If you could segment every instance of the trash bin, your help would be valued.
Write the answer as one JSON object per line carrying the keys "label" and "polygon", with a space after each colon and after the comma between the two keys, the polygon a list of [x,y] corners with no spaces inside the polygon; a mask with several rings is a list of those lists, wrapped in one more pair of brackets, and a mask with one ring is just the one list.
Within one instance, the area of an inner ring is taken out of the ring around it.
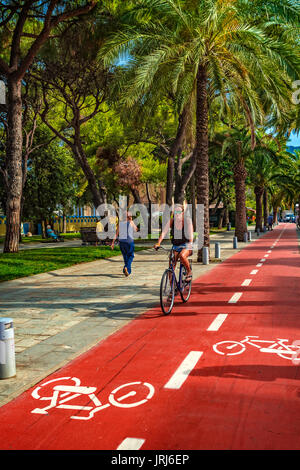
{"label": "trash bin", "polygon": [[14,341],[14,337],[13,320],[10,318],[0,318],[0,379],[4,379],[12,377],[16,375],[15,352]]}

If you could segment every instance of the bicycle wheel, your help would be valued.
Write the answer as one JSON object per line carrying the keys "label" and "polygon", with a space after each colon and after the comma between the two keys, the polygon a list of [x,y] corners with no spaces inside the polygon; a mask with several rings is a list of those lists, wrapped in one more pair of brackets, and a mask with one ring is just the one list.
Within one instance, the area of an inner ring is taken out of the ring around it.
{"label": "bicycle wheel", "polygon": [[228,356],[231,355],[236,355],[241,354],[245,351],[246,347],[243,343],[235,341],[224,341],[213,345],[213,347],[214,351],[219,354]]}
{"label": "bicycle wheel", "polygon": [[[124,408],[130,408],[138,406],[145,403],[154,396],[154,387],[150,384],[146,382],[131,382],[118,387],[112,391],[109,397],[109,402],[113,405],[117,407]],[[129,388],[127,387],[134,389],[124,394],[125,390],[123,389]],[[135,397],[134,401],[130,397]],[[122,391],[120,395],[120,390]],[[131,399],[128,401],[129,397]]]}
{"label": "bicycle wheel", "polygon": [[186,281],[186,275],[187,277],[186,269],[182,264],[181,266],[181,287],[180,292],[181,298],[183,302],[187,302],[189,300],[191,293],[192,284],[192,280],[188,281]]}
{"label": "bicycle wheel", "polygon": [[165,315],[170,314],[174,304],[175,291],[174,286],[173,274],[171,270],[167,269],[164,273],[161,280],[160,291],[160,302],[161,308],[163,312]]}

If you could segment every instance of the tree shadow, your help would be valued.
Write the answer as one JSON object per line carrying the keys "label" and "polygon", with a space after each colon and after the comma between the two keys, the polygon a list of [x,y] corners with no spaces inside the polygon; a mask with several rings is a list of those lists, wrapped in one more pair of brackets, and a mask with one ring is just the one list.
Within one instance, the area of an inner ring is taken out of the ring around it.
{"label": "tree shadow", "polygon": [[[295,380],[300,380],[300,368],[295,365],[272,366],[261,364],[254,365],[250,364],[244,365],[232,365],[197,368],[190,372],[190,375],[198,377],[215,377],[229,379],[250,380],[268,382],[273,382],[280,378]],[[298,395],[300,399],[300,388]]]}

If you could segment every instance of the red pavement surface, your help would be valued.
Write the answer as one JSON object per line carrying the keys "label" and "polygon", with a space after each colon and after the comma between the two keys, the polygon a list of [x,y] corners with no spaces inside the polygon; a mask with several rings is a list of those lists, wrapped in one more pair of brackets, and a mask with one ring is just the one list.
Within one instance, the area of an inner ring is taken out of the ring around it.
{"label": "red pavement surface", "polygon": [[[300,448],[300,369],[287,346],[300,339],[300,259],[295,224],[282,224],[194,282],[189,304],[182,304],[179,297],[171,315],[163,316],[159,308],[147,311],[128,325],[0,409],[0,449],[53,450],[99,450],[129,448],[145,450],[201,450],[205,449],[262,450],[294,450]],[[199,352],[192,366],[182,365],[183,374],[177,389],[165,387],[191,351]],[[225,341],[242,341],[248,336],[257,336],[248,340],[264,340],[270,343],[227,343],[214,346]],[[228,303],[235,293],[242,293],[236,303]],[[72,389],[53,389],[60,385],[77,386]],[[44,415],[33,412],[48,407]],[[249,286],[240,286],[246,279],[251,279]],[[222,319],[213,332],[214,320]],[[255,266],[263,259],[261,268]],[[121,385],[137,383],[118,389]],[[77,387],[95,387],[89,390]],[[259,271],[255,274],[250,274],[254,269]],[[137,394],[125,396],[131,391]],[[271,248],[278,237],[278,242]]]}

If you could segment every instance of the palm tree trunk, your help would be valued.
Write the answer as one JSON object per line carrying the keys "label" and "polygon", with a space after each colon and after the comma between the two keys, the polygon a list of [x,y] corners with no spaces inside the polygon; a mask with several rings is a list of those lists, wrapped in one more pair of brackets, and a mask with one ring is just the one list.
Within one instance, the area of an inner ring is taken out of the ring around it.
{"label": "palm tree trunk", "polygon": [[268,218],[269,214],[268,207],[268,193],[266,188],[264,188],[263,197],[263,206],[264,222],[264,226],[267,227],[268,223]]}
{"label": "palm tree trunk", "polygon": [[206,67],[200,64],[197,75],[197,90],[196,113],[196,171],[195,175],[196,179],[197,197],[197,204],[204,205],[203,242],[203,246],[198,246],[198,253],[197,258],[198,262],[202,262],[203,258],[203,247],[209,247],[210,242],[209,235],[209,163],[208,150],[209,146],[208,141],[208,114],[207,91],[207,74]]}
{"label": "palm tree trunk", "polygon": [[8,253],[17,252],[19,247],[20,222],[20,216],[22,192],[23,181],[22,160],[22,107],[21,84],[21,80],[16,81],[10,78],[8,80],[8,132],[7,155],[8,168],[7,170],[9,183],[8,188],[6,211],[6,233],[3,251]]}
{"label": "palm tree trunk", "polygon": [[246,181],[247,173],[245,168],[245,164],[243,159],[239,159],[234,168],[235,195],[236,201],[235,229],[235,235],[239,241],[244,241],[244,234],[247,233],[246,208]]}
{"label": "palm tree trunk", "polygon": [[262,198],[264,189],[260,186],[256,186],[254,190],[256,198],[256,227],[255,229],[257,232],[258,228],[261,232],[263,228],[262,225],[263,218],[262,215]]}

